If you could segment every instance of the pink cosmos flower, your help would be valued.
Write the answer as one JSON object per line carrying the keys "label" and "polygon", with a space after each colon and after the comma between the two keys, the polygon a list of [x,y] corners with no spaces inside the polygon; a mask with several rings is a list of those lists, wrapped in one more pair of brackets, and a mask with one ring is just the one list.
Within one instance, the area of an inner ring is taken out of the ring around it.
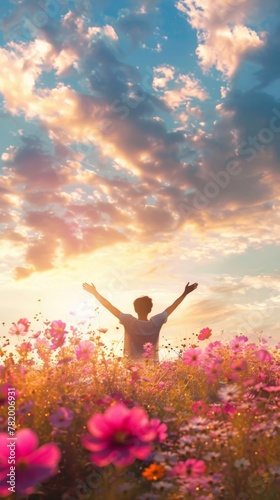
{"label": "pink cosmos flower", "polygon": [[271,363],[273,358],[272,357],[268,351],[264,349],[261,349],[255,352],[255,353],[259,360],[263,362],[267,362]]}
{"label": "pink cosmos flower", "polygon": [[55,413],[51,414],[49,419],[51,424],[55,427],[58,428],[67,428],[71,423],[74,416],[74,415],[73,411],[66,407],[59,407]]}
{"label": "pink cosmos flower", "polygon": [[38,484],[56,474],[61,455],[59,448],[55,443],[51,443],[45,444],[37,449],[38,445],[38,438],[35,432],[30,429],[26,428],[16,432],[14,441],[7,433],[0,433],[0,497],[7,496],[10,494],[9,489],[10,485],[7,480],[9,476],[6,475],[10,473],[10,465],[7,463],[12,449],[15,453],[15,463],[16,491],[21,494],[28,495],[33,492]]}
{"label": "pink cosmos flower", "polygon": [[60,320],[54,320],[53,322],[52,320],[50,331],[51,335],[54,336],[62,334],[69,333],[65,330],[66,324]]}
{"label": "pink cosmos flower", "polygon": [[148,342],[144,344],[143,347],[144,352],[143,352],[142,356],[146,358],[153,357],[154,355],[154,345],[152,343]]}
{"label": "pink cosmos flower", "polygon": [[209,338],[212,334],[212,329],[208,328],[210,327],[206,327],[200,330],[200,334],[198,335],[198,339],[200,340],[204,340]]}
{"label": "pink cosmos flower", "polygon": [[194,414],[202,414],[207,413],[207,412],[209,408],[207,404],[205,404],[203,400],[199,400],[192,404],[191,409]]}
{"label": "pink cosmos flower", "polygon": [[12,335],[17,335],[17,336],[21,335],[25,335],[27,333],[25,325],[16,323],[14,323],[12,327],[9,330],[9,334]]}
{"label": "pink cosmos flower", "polygon": [[221,374],[221,361],[218,359],[214,359],[207,363],[204,369],[206,374],[208,374],[211,378],[211,380],[215,380],[215,378]]}
{"label": "pink cosmos flower", "polygon": [[166,424],[162,423],[161,422],[159,419],[153,418],[155,419],[151,419],[149,426],[152,429],[156,432],[157,436],[157,441],[161,442],[166,440],[167,436],[167,428]]}
{"label": "pink cosmos flower", "polygon": [[183,360],[185,364],[192,366],[197,366],[199,365],[201,360],[202,350],[198,348],[190,348],[186,350],[183,355]]}
{"label": "pink cosmos flower", "polygon": [[51,340],[51,344],[50,349],[53,350],[57,349],[58,348],[63,346],[65,342],[65,336],[63,332],[61,333],[57,333],[53,336]]}
{"label": "pink cosmos flower", "polygon": [[153,446],[153,442],[157,437],[157,431],[152,427],[147,415],[143,408],[135,407],[131,409],[127,408],[121,403],[117,403],[109,407],[104,414],[97,413],[92,416],[87,423],[89,434],[82,437],[82,443],[84,447],[92,452],[90,456],[92,462],[101,467],[113,463],[117,466],[121,467],[129,465],[137,459],[145,460],[152,450]]}
{"label": "pink cosmos flower", "polygon": [[206,467],[205,462],[201,460],[191,459],[187,459],[185,462],[181,461],[176,464],[174,468],[170,471],[170,475],[175,476],[186,476],[190,478],[196,478],[204,474],[206,469]]}
{"label": "pink cosmos flower", "polygon": [[230,345],[235,352],[238,352],[242,350],[244,346],[245,342],[247,342],[249,338],[243,335],[239,335],[241,336],[235,336],[235,337],[230,343]]}
{"label": "pink cosmos flower", "polygon": [[90,360],[92,355],[95,350],[95,345],[90,341],[80,341],[78,345],[75,348],[76,359],[86,361]]}
{"label": "pink cosmos flower", "polygon": [[22,318],[16,323],[24,325],[25,329],[25,330],[23,331],[28,332],[30,324],[29,320],[26,318]]}

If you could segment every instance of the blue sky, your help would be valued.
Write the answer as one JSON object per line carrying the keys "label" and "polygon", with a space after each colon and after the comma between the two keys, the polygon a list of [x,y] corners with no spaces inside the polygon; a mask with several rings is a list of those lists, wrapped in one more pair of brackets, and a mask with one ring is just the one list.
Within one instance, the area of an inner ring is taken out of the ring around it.
{"label": "blue sky", "polygon": [[[242,0],[218,0],[211,3],[206,0],[92,2],[79,0],[22,0],[21,2],[5,1],[0,4],[1,25],[0,44],[1,152],[0,193],[1,255],[1,279],[6,291],[2,319],[8,323],[21,317],[35,314],[39,294],[44,304],[44,314],[53,318],[64,317],[89,299],[81,288],[82,281],[90,281],[122,310],[132,313],[131,304],[136,295],[153,295],[156,312],[169,305],[183,290],[186,282],[199,282],[199,288],[165,325],[165,334],[175,340],[209,325],[217,335],[233,335],[242,327],[254,338],[264,329],[276,340],[279,329],[279,211],[280,121],[279,60],[280,6],[278,1]],[[101,322],[115,335],[115,321],[102,310]]]}

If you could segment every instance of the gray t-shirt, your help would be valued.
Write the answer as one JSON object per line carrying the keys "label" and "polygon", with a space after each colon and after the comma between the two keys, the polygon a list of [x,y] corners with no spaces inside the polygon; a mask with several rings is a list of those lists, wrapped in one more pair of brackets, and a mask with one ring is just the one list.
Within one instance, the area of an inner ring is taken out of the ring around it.
{"label": "gray t-shirt", "polygon": [[143,359],[143,352],[144,354],[143,344],[151,342],[154,346],[154,360],[158,360],[158,342],[160,330],[162,326],[167,320],[168,315],[166,311],[165,311],[152,317],[148,320],[139,320],[130,314],[121,313],[119,321],[125,328],[124,341],[124,355],[131,359]]}

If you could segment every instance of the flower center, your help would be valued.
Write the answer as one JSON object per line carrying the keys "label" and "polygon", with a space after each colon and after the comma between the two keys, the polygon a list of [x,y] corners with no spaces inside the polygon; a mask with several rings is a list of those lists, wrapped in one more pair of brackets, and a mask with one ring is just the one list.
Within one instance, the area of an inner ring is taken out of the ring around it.
{"label": "flower center", "polygon": [[123,431],[119,431],[115,433],[114,438],[115,443],[120,444],[124,444],[126,441],[128,437],[127,433]]}
{"label": "flower center", "polygon": [[23,471],[27,469],[28,468],[28,464],[23,460],[19,460],[17,464],[17,469],[21,471]]}

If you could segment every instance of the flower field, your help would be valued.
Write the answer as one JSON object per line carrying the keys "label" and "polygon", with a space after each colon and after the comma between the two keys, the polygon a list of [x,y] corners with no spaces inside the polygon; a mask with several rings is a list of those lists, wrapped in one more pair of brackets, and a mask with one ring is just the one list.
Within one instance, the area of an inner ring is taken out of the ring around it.
{"label": "flower field", "polygon": [[9,337],[17,335],[17,343],[13,354],[9,354],[9,341],[2,342],[0,353],[0,498],[69,500],[80,499],[126,500],[181,499],[280,500],[280,345],[271,348],[263,337],[256,344],[243,335],[233,336],[230,342],[208,341],[212,334],[210,328],[203,328],[196,336],[196,343],[186,341],[180,346],[177,359],[153,363],[153,345],[146,344],[142,360],[134,362],[117,357],[103,343],[102,336],[106,334],[106,328],[82,333],[77,327],[70,327],[60,320],[45,323],[40,331],[34,330],[26,318],[22,318],[10,328]]}

